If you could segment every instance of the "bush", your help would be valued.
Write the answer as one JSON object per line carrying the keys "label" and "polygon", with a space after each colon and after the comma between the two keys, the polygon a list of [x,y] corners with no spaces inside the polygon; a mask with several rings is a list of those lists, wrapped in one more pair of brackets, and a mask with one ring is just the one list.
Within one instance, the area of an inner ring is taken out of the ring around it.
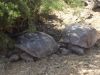
{"label": "bush", "polygon": [[11,26],[11,25],[14,21],[15,18],[19,16],[20,16],[20,12],[18,10],[17,5],[12,4],[11,2],[7,3],[3,2],[0,2],[0,28],[3,29]]}
{"label": "bush", "polygon": [[1,29],[5,29],[6,31],[6,28],[12,27],[12,24],[13,26],[15,22],[18,17],[20,17],[24,19],[25,20],[29,19],[28,20],[28,25],[31,19],[33,21],[34,20],[35,22],[36,18],[37,17],[34,17],[38,15],[38,11],[41,4],[41,0],[1,0],[0,3],[0,27]]}
{"label": "bush", "polygon": [[74,7],[83,7],[84,6],[84,2],[81,1],[83,0],[64,0],[69,6]]}
{"label": "bush", "polygon": [[[19,31],[23,29],[24,30],[23,31],[27,29],[31,31],[34,31],[35,29],[33,25],[34,22],[32,22],[36,20],[36,17],[38,13],[39,7],[41,4],[41,0],[0,0],[0,49],[8,48],[9,46],[7,45],[10,45],[11,48],[11,44],[13,46],[12,42],[14,41],[10,38],[10,37],[8,33],[15,33],[15,31]],[[28,27],[24,29],[23,28],[25,27]]]}
{"label": "bush", "polygon": [[42,0],[41,8],[41,12],[46,13],[47,13],[53,10],[62,10],[62,9],[64,5],[63,6],[63,1],[61,0]]}
{"label": "bush", "polygon": [[22,16],[26,18],[27,15],[28,17],[29,11],[27,7],[24,6],[26,6],[24,1],[23,3],[21,0],[15,2],[17,3],[15,3],[11,0],[3,0],[5,1],[0,1],[0,25],[1,31],[5,31],[10,28],[13,27],[11,26],[15,24],[14,23],[17,17],[18,17]]}

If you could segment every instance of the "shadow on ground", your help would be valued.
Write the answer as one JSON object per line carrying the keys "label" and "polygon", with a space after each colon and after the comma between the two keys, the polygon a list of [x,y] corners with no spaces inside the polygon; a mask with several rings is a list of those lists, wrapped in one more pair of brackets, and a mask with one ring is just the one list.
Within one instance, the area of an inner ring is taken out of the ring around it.
{"label": "shadow on ground", "polygon": [[100,51],[99,47],[96,51],[95,48],[90,49],[92,50],[88,50],[88,51],[85,55],[81,56],[76,55],[72,54],[64,56],[57,55],[55,54],[51,56],[44,59],[42,59],[36,62],[27,62],[27,63],[23,61],[21,61],[13,63],[5,64],[7,63],[3,64],[5,63],[0,64],[0,75],[99,75],[100,73]]}
{"label": "shadow on ground", "polygon": [[[64,56],[62,56],[54,54],[51,56],[40,60],[36,62],[28,62],[20,61],[13,63],[9,63],[5,62],[7,63],[1,62],[0,65],[0,75],[100,75],[100,48],[95,47],[88,50],[86,54],[82,56],[74,55],[76,54],[71,54]],[[61,22],[62,22],[61,20],[56,17],[58,16],[50,15],[46,17],[46,20],[44,17],[44,21],[42,18],[43,21],[40,20],[38,26],[37,24],[37,29],[40,31],[46,32],[47,33],[53,36],[54,36],[54,39],[55,37],[57,41],[59,40],[61,35],[61,31],[60,27],[62,26]]]}
{"label": "shadow on ground", "polygon": [[62,27],[61,21],[62,23],[62,20],[56,17],[58,16],[54,15],[41,15],[40,19],[39,20],[37,25],[36,26],[37,30],[40,31],[47,33],[55,38],[55,40],[59,41],[57,40],[59,40],[61,36],[61,31],[63,30],[59,29]]}

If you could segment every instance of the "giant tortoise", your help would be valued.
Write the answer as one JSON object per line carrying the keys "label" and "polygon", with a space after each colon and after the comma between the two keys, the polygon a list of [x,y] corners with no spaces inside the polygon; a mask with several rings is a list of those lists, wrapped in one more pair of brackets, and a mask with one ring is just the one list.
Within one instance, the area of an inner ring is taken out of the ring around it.
{"label": "giant tortoise", "polygon": [[88,25],[84,25],[79,23],[74,23],[76,24],[72,24],[68,26],[66,26],[62,33],[62,37],[60,41],[62,43],[66,46],[66,48],[70,49],[71,51],[80,55],[83,55],[85,50],[92,47],[96,42],[98,40],[97,36],[97,32],[96,29],[95,29],[92,27]]}
{"label": "giant tortoise", "polygon": [[[54,53],[58,50],[58,45],[54,39],[54,38],[47,34],[43,32],[37,32],[35,33],[26,33],[22,35],[17,38],[17,44],[16,42],[15,47],[18,49],[16,50],[23,51],[24,53],[24,54],[21,52],[19,56],[22,58],[24,58],[27,62],[27,60],[30,61],[30,55],[31,57],[40,58],[38,59],[45,57]],[[11,62],[13,60],[17,60],[15,58],[19,59],[18,58],[18,56],[14,55],[12,56],[14,57],[10,57]]]}

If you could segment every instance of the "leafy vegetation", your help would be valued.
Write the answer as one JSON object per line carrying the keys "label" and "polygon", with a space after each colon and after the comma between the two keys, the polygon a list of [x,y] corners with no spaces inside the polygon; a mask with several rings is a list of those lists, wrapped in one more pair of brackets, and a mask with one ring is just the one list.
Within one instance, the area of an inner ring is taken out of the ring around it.
{"label": "leafy vegetation", "polygon": [[0,13],[0,27],[1,29],[11,26],[11,23],[13,23],[14,19],[19,16],[20,16],[20,12],[18,10],[17,5],[15,5],[10,2],[8,3],[0,2],[0,10],[1,8]]}
{"label": "leafy vegetation", "polygon": [[41,9],[41,10],[43,13],[47,13],[53,10],[63,10],[61,9],[65,6],[64,5],[62,0],[42,0]]}
{"label": "leafy vegetation", "polygon": [[64,0],[69,6],[74,7],[83,7],[84,6],[84,2],[81,1],[83,0]]}
{"label": "leafy vegetation", "polygon": [[[27,31],[27,29],[31,31],[34,31],[35,30],[33,25],[32,23],[34,22],[31,22],[36,20],[36,17],[38,13],[37,13],[39,9],[39,5],[41,5],[40,2],[41,4],[41,0],[36,0],[38,1],[32,0],[33,1],[29,0],[0,0],[0,33],[1,31],[0,36],[0,49],[2,48],[6,48],[8,47],[8,43],[10,43],[9,44],[13,42],[9,36],[8,37],[8,33],[13,33],[17,32],[16,33],[20,31],[24,31],[26,29]],[[8,42],[10,41],[12,41],[12,42]]]}
{"label": "leafy vegetation", "polygon": [[[3,46],[3,48],[7,48],[8,44],[8,43],[12,43],[13,42],[12,40],[8,35],[10,35],[7,33],[14,33],[26,31],[32,32],[36,31],[36,29],[34,25],[36,22],[37,20],[38,22],[39,14],[41,13],[45,13],[43,14],[47,13],[46,14],[53,10],[62,10],[62,9],[64,6],[63,2],[65,1],[67,4],[73,7],[83,6],[83,2],[82,4],[81,0],[0,0],[0,50]],[[11,40],[12,42],[10,42]]]}

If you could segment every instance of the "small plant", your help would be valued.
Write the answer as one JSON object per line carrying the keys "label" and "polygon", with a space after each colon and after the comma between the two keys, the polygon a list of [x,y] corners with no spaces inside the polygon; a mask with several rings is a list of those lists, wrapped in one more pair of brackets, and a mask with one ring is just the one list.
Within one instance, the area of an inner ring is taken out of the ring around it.
{"label": "small plant", "polygon": [[84,2],[81,1],[83,0],[64,0],[69,6],[74,7],[83,7],[84,6]]}
{"label": "small plant", "polygon": [[15,6],[13,3],[9,2],[10,3],[0,2],[0,28],[5,28],[10,27],[12,23],[13,23],[15,18],[21,15],[20,14],[20,13],[16,4]]}
{"label": "small plant", "polygon": [[[30,23],[33,22],[33,18],[35,20],[37,20],[35,16],[37,16],[37,13],[39,9],[39,6],[41,2],[41,0],[0,0],[0,50],[3,50],[13,46],[14,45],[13,43],[13,39],[9,38],[12,36],[8,35],[11,33],[11,35],[18,33],[20,33],[28,29],[29,30],[33,32],[35,31],[35,30],[34,26],[31,26],[30,27]],[[23,28],[27,26],[27,28],[23,29]],[[31,25],[35,25],[33,24],[31,24]],[[19,31],[21,32],[18,32]]]}
{"label": "small plant", "polygon": [[63,6],[63,1],[61,0],[42,0],[41,9],[41,10],[43,13],[47,13],[53,10],[62,10],[62,9],[64,5]]}

